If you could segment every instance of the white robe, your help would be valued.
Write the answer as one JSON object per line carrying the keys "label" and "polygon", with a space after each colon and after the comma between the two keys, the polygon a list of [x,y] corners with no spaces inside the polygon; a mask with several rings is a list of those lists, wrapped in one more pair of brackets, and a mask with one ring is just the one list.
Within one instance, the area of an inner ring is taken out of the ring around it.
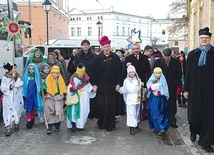
{"label": "white robe", "polygon": [[[87,121],[88,115],[90,111],[90,94],[92,90],[93,87],[92,86],[89,82],[88,84],[84,86],[81,90],[78,90],[78,93],[80,97],[80,117],[79,119],[75,119],[75,106],[72,107],[72,122],[76,123],[76,127],[79,129],[83,129],[85,124]],[[67,128],[72,128],[72,125],[70,121],[67,116]],[[74,78],[74,82],[76,85],[78,84],[80,80],[78,78]],[[72,86],[70,83],[67,88],[68,88],[68,92],[70,92],[70,89]]]}
{"label": "white robe", "polygon": [[16,125],[17,124],[19,123],[23,108],[23,95],[22,97],[23,82],[18,76],[18,78],[15,83],[15,87],[11,90],[10,91],[10,86],[13,82],[12,78],[8,78],[4,76],[3,77],[1,85],[1,90],[3,93],[3,99],[2,103],[3,107],[3,118],[5,126],[5,127],[13,124],[12,123],[14,120]]}
{"label": "white robe", "polygon": [[132,79],[131,79],[127,77],[124,81],[123,84],[122,88],[121,86],[119,91],[122,95],[123,93],[124,101],[126,104],[127,122],[127,126],[132,127],[137,127],[137,125],[140,120],[139,114],[140,110],[140,102],[137,101],[138,96],[138,92],[140,88],[139,83],[139,82],[136,77]]}

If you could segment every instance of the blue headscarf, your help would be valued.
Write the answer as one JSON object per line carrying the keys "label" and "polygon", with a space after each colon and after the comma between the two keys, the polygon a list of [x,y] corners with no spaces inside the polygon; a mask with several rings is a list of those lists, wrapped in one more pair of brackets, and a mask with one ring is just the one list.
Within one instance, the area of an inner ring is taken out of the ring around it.
{"label": "blue headscarf", "polygon": [[32,66],[34,67],[34,75],[37,88],[37,98],[38,104],[37,102],[38,111],[42,113],[43,111],[43,103],[42,98],[40,93],[41,89],[41,85],[40,74],[38,68],[34,63],[30,63],[27,67],[25,72],[23,76],[23,81],[24,85],[22,93],[24,97],[25,95],[26,97],[27,91],[29,77],[28,79],[29,69],[29,67]]}
{"label": "blue headscarf", "polygon": [[[162,73],[159,80],[158,81],[159,85],[160,83],[160,91],[161,95],[167,96],[166,97],[168,101],[169,98],[169,94],[167,82],[163,73]],[[157,79],[154,74],[154,72],[149,79],[146,84],[147,85],[147,89],[149,89],[153,83],[154,80]],[[148,99],[149,97],[151,93],[152,92],[148,91],[147,96]]]}
{"label": "blue headscarf", "polygon": [[198,66],[205,66],[206,64],[206,56],[208,52],[211,48],[211,47],[210,43],[209,45],[205,47],[205,48],[200,45],[198,48],[202,51],[201,52],[198,62]]}

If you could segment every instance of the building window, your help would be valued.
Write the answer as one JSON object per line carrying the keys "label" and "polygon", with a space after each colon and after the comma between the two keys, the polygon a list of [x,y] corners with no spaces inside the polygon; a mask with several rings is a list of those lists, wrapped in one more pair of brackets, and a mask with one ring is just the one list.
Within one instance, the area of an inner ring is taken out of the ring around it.
{"label": "building window", "polygon": [[81,17],[79,17],[79,21],[81,21]]}
{"label": "building window", "polygon": [[50,29],[50,39],[53,39],[53,28],[51,24]]}
{"label": "building window", "polygon": [[128,27],[128,36],[130,36],[130,27]]}
{"label": "building window", "polygon": [[116,29],[116,34],[118,37],[119,33],[119,26],[117,26]]}
{"label": "building window", "polygon": [[71,36],[75,36],[75,27],[71,27]]}
{"label": "building window", "polygon": [[60,31],[61,30],[57,29],[57,39],[59,39],[60,35]]}
{"label": "building window", "polygon": [[88,27],[88,36],[92,36],[92,27]]}
{"label": "building window", "polygon": [[81,36],[81,27],[77,27],[77,36]]}
{"label": "building window", "polygon": [[87,17],[87,20],[91,20],[91,17]]}
{"label": "building window", "polygon": [[123,27],[123,36],[125,36],[125,27]]}
{"label": "building window", "polygon": [[119,16],[116,16],[116,19],[119,20]]}
{"label": "building window", "polygon": [[174,45],[177,46],[178,46],[178,41],[175,41]]}
{"label": "building window", "polygon": [[162,29],[162,35],[165,35],[165,29]]}
{"label": "building window", "polygon": [[98,16],[98,20],[102,20],[102,16]]}

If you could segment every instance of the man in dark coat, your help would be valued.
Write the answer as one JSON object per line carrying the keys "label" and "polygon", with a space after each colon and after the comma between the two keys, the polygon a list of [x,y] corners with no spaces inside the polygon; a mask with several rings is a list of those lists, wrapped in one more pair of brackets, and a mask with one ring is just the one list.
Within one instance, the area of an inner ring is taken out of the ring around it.
{"label": "man in dark coat", "polygon": [[204,28],[199,31],[199,38],[200,46],[197,48],[189,52],[187,60],[187,67],[185,80],[184,87],[184,96],[188,101],[188,119],[190,126],[190,131],[191,133],[190,138],[192,141],[196,141],[196,133],[200,136],[198,143],[200,145],[208,152],[213,152],[211,145],[214,145],[214,47],[210,44],[211,40],[212,33],[209,32],[209,28]]}
{"label": "man in dark coat", "polygon": [[[74,68],[76,69],[79,63],[81,63],[85,66],[86,70],[86,72],[90,78],[89,82],[90,81],[91,82],[92,77],[93,79],[93,71],[95,67],[95,62],[97,55],[90,50],[90,42],[86,39],[81,42],[81,46],[82,50],[81,50],[75,55],[73,63]],[[96,97],[91,99],[90,100],[90,112],[88,118],[93,119],[94,117],[98,117],[97,106],[96,101]]]}
{"label": "man in dark coat", "polygon": [[[97,64],[96,65],[95,74],[93,77],[93,85],[97,85],[97,102],[99,115],[98,116],[98,120],[97,124],[99,129],[105,129],[108,131],[112,131],[115,127],[115,114],[116,104],[117,94],[121,85],[122,85],[122,64],[118,55],[110,51],[111,46],[110,45],[111,41],[109,40],[107,36],[103,36],[100,40],[100,44],[102,45],[102,51],[98,56]],[[92,88],[95,92],[96,88],[96,87]]]}
{"label": "man in dark coat", "polygon": [[124,74],[125,72],[124,79],[127,75],[127,65],[126,65],[129,61],[136,69],[136,71],[138,75],[142,82],[146,83],[150,76],[151,76],[151,72],[150,65],[148,59],[148,57],[142,54],[141,55],[140,48],[140,47],[138,43],[133,43],[132,48],[132,54],[128,56],[125,58],[124,69]]}
{"label": "man in dark coat", "polygon": [[175,116],[177,112],[176,95],[176,91],[178,86],[179,86],[182,74],[181,66],[179,61],[177,58],[173,58],[171,55],[171,53],[172,53],[170,48],[165,48],[163,51],[163,57],[159,59],[156,60],[154,64],[154,68],[156,67],[160,67],[162,70],[167,82],[169,90],[169,97],[170,95],[168,102],[169,106],[170,120],[170,126],[174,128],[176,128],[178,127],[176,123],[177,120],[176,120]]}

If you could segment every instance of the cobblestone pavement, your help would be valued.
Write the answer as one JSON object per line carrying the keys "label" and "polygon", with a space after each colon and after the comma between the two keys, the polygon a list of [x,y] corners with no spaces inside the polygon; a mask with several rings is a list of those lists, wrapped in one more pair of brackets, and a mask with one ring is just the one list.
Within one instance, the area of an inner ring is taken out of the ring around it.
{"label": "cobblestone pavement", "polygon": [[213,155],[213,153],[209,153],[205,152],[206,151],[202,149],[201,146],[198,145],[198,138],[199,138],[198,136],[195,142],[191,142],[191,140],[189,138],[190,134],[189,129],[189,125],[187,119],[187,108],[182,107],[178,107],[177,114],[177,120],[179,124],[179,128],[176,129],[182,139],[190,151],[193,155],[211,155],[211,154]]}
{"label": "cobblestone pavement", "polygon": [[186,108],[178,108],[178,114],[177,114],[179,129],[170,128],[164,136],[157,136],[156,133],[149,129],[147,121],[140,122],[140,127],[134,136],[129,134],[129,129],[126,125],[126,117],[122,116],[117,119],[116,128],[113,132],[108,132],[105,130],[98,130],[96,123],[97,119],[89,119],[85,127],[85,129],[76,131],[74,134],[66,128],[66,121],[62,122],[60,133],[53,132],[50,136],[46,134],[45,125],[40,123],[38,118],[36,118],[36,122],[33,129],[27,129],[26,126],[25,116],[24,112],[20,125],[20,131],[16,133],[14,131],[10,137],[5,137],[5,130],[2,122],[0,125],[0,154],[9,155],[26,155],[24,154],[33,155],[86,155],[84,154],[93,155],[121,155],[119,154],[128,155],[176,155],[195,155],[204,153],[197,144],[197,140],[194,144],[189,139],[188,124],[186,118]]}

